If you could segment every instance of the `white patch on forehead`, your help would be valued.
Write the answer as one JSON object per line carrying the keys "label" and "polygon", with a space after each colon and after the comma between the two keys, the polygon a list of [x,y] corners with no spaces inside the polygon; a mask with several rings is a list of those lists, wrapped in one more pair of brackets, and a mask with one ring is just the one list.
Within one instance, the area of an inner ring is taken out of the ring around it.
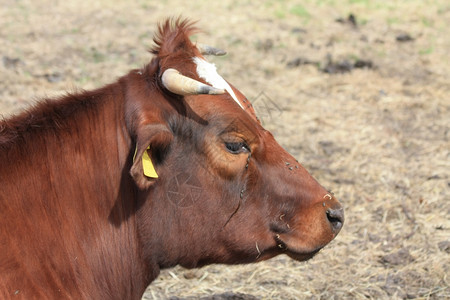
{"label": "white patch on forehead", "polygon": [[236,96],[234,92],[230,86],[217,72],[215,65],[206,61],[203,59],[198,57],[194,57],[193,60],[197,67],[197,73],[199,77],[203,79],[214,87],[220,89],[225,89],[239,106],[243,109],[244,108],[239,101]]}

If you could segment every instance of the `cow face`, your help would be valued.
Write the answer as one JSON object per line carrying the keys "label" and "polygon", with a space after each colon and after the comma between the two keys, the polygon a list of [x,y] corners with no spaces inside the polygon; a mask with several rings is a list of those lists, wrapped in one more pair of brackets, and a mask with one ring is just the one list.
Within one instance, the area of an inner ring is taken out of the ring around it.
{"label": "cow face", "polygon": [[[140,113],[127,123],[135,123],[133,131],[136,138],[136,158],[130,171],[139,189],[140,209],[138,213],[142,239],[148,251],[159,252],[163,262],[158,262],[162,266],[181,265],[191,267],[212,263],[240,263],[262,260],[284,253],[297,260],[308,260],[337,235],[344,221],[343,208],[335,198],[325,189],[290,155],[277,143],[271,133],[262,127],[248,101],[240,92],[226,82],[204,58],[199,48],[195,47],[180,31],[186,33],[187,29],[179,24],[173,30],[161,28],[156,56],[145,72],[147,82],[151,82],[152,98],[132,106]],[[157,176],[145,175],[145,160],[149,161]],[[179,41],[170,47],[164,44],[164,40],[174,40],[173,34]]]}
{"label": "cow face", "polygon": [[[310,258],[337,235],[343,224],[343,209],[334,196],[326,190],[290,155],[277,143],[271,133],[264,129],[259,122],[237,105],[229,95],[223,96],[208,96],[186,97],[187,104],[206,120],[207,125],[196,138],[197,143],[196,152],[200,153],[194,163],[198,167],[192,166],[203,183],[202,188],[207,188],[213,204],[217,206],[216,215],[211,212],[214,222],[221,221],[216,233],[222,241],[216,244],[233,245],[232,252],[242,252],[236,256],[240,259],[257,260],[266,259],[283,252],[298,260],[304,260]],[[234,91],[243,103],[245,98],[238,91]],[[198,199],[194,205],[205,205]],[[232,261],[236,258],[231,255],[227,259]],[[221,258],[228,256],[222,253]]]}

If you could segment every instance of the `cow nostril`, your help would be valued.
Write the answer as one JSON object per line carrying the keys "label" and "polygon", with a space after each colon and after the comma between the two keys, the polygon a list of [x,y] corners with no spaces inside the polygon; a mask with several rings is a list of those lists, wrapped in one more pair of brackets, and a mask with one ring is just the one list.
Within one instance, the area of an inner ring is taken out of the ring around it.
{"label": "cow nostril", "polygon": [[334,231],[338,232],[342,227],[344,220],[344,213],[342,208],[338,208],[340,209],[327,209],[326,212],[327,218],[328,220],[331,224]]}

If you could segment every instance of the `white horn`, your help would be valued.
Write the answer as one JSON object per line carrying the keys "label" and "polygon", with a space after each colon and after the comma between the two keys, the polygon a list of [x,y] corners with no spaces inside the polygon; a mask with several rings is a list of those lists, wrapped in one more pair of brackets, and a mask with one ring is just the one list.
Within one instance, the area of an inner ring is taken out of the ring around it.
{"label": "white horn", "polygon": [[221,49],[216,48],[211,46],[199,43],[196,44],[196,45],[202,55],[207,55],[222,56],[226,54],[227,52]]}
{"label": "white horn", "polygon": [[170,68],[165,71],[161,77],[164,87],[174,94],[185,96],[186,95],[209,94],[224,94],[226,90],[216,88],[202,83],[198,81],[191,78],[185,76],[175,69]]}

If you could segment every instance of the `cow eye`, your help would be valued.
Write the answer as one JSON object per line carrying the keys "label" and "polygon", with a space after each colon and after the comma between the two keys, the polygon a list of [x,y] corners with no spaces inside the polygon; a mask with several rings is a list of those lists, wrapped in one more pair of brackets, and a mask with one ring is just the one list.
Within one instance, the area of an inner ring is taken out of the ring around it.
{"label": "cow eye", "polygon": [[248,152],[250,152],[249,148],[247,144],[243,142],[225,142],[225,145],[228,151],[233,154],[238,154]]}

